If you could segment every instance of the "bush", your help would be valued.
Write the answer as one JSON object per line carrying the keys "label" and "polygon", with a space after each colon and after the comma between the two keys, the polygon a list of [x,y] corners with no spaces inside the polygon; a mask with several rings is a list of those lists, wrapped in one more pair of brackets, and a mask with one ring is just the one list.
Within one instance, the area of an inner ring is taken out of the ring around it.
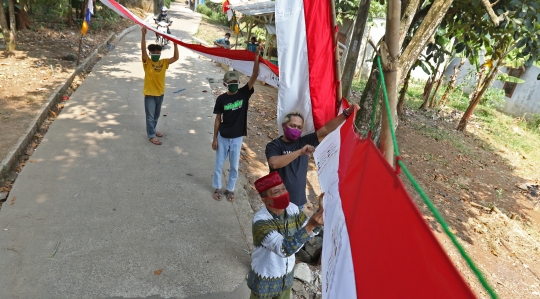
{"label": "bush", "polygon": [[207,16],[207,17],[211,18],[213,13],[212,9],[203,4],[201,4],[197,6],[197,12]]}
{"label": "bush", "polygon": [[214,3],[209,1],[205,1],[205,5],[212,10],[215,11],[221,12],[222,10],[222,4],[220,3]]}
{"label": "bush", "polygon": [[[209,18],[212,23],[217,23],[221,25],[228,25],[228,20],[227,16],[220,12],[214,10],[204,4],[201,4],[197,6],[197,12]],[[211,3],[210,1],[209,4]]]}
{"label": "bush", "polygon": [[502,89],[498,88],[488,87],[481,100],[480,99],[480,104],[482,104],[488,107],[496,108],[497,109],[501,109],[504,105],[506,100],[504,91]]}

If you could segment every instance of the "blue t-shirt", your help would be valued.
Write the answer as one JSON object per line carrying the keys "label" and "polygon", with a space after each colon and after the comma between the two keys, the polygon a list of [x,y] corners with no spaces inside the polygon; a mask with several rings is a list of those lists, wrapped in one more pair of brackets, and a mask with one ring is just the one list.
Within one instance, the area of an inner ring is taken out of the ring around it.
{"label": "blue t-shirt", "polygon": [[[306,191],[307,171],[309,159],[307,155],[302,155],[284,167],[277,169],[270,168],[270,172],[277,171],[286,187],[290,197],[291,202],[299,206],[306,204]],[[294,142],[287,142],[283,140],[281,136],[267,144],[265,152],[267,160],[271,157],[276,156],[285,155],[300,149],[309,144],[315,147],[319,145],[319,141],[315,132],[303,136]]]}
{"label": "blue t-shirt", "polygon": [[230,41],[224,38],[220,38],[213,41],[215,42],[226,47],[226,48],[230,47]]}

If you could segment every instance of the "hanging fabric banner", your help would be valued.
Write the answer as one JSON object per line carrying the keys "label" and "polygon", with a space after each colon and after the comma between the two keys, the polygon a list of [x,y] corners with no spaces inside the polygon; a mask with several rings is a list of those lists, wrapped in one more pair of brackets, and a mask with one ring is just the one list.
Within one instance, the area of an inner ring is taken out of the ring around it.
{"label": "hanging fabric banner", "polygon": [[325,194],[323,203],[325,226],[322,256],[322,291],[323,299],[345,298],[349,299],[362,298],[427,298],[476,298],[439,243],[392,167],[386,161],[371,139],[361,140],[354,131],[353,125],[354,117],[350,116],[344,124],[326,137],[316,149],[314,156],[322,190]]}
{"label": "hanging fabric banner", "polygon": [[275,15],[276,30],[277,34],[279,75],[280,79],[280,89],[278,95],[278,127],[281,133],[281,122],[286,114],[293,111],[302,113],[305,119],[303,133],[310,133],[322,127],[327,122],[337,115],[336,87],[335,74],[332,19],[330,1],[326,0],[276,0]]}
{"label": "hanging fabric banner", "polygon": [[[160,35],[174,43],[189,49],[200,55],[211,59],[215,61],[229,66],[249,76],[251,75],[253,68],[254,53],[247,50],[233,50],[211,47],[183,42],[175,36],[170,34],[160,32],[153,26],[145,22],[126,8],[113,0],[100,0],[103,4],[111,9],[121,16],[134,22]],[[278,67],[270,62],[260,57],[260,68],[259,75],[257,79],[275,87],[279,87]]]}

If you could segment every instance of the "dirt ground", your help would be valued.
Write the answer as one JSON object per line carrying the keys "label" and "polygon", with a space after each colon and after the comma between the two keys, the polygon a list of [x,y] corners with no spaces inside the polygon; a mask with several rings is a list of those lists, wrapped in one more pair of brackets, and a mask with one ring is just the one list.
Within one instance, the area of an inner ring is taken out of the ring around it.
{"label": "dirt ground", "polygon": [[[454,130],[461,115],[450,110],[439,113],[407,110],[407,116],[401,120],[397,133],[398,141],[403,160],[438,209],[475,263],[501,298],[540,298],[540,235],[539,231],[540,215],[537,209],[540,198],[517,187],[527,182],[540,184],[539,172],[534,172],[534,163],[518,163],[499,151],[493,151],[491,146],[478,137],[479,129],[473,129],[471,133],[462,134]],[[250,101],[248,135],[244,140],[241,159],[241,172],[245,174],[251,183],[246,189],[251,190],[251,206],[257,211],[261,205],[252,183],[259,177],[268,173],[264,151],[267,143],[278,136],[276,114],[277,92],[275,88],[256,83],[255,92]],[[413,187],[402,173],[401,177],[413,198],[437,237],[479,298],[489,298],[486,293]],[[312,205],[316,206],[315,197],[321,193],[313,161],[311,161],[308,177],[307,193]],[[436,128],[449,136],[443,138],[422,128]],[[226,90],[218,84],[211,84],[215,96]],[[249,78],[242,76],[242,82],[247,82]],[[473,120],[469,127],[476,128]]]}
{"label": "dirt ground", "polygon": [[[11,53],[0,52],[0,134],[2,142],[0,144],[0,157],[5,157],[10,150],[29,126],[39,110],[58,86],[72,74],[76,66],[80,37],[79,27],[67,28],[63,30],[55,30],[51,24],[36,24],[35,30],[29,30],[19,31],[17,35],[18,50]],[[80,57],[81,62],[93,52],[95,48],[106,40],[111,32],[119,33],[133,24],[125,19],[106,30],[94,31],[90,29],[84,37]],[[82,77],[74,81],[73,89],[82,83]]]}

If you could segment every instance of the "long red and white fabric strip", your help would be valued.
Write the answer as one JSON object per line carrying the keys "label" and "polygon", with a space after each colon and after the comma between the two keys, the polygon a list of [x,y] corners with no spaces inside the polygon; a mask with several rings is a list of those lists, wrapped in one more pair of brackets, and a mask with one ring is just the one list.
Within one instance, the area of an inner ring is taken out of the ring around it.
{"label": "long red and white fabric strip", "polygon": [[281,122],[286,114],[293,111],[302,113],[305,118],[304,133],[312,132],[322,127],[328,121],[336,116],[336,88],[337,83],[335,79],[333,34],[330,1],[326,0],[276,0],[275,18],[277,35],[280,85],[278,97],[278,126],[281,131]]}
{"label": "long red and white fabric strip", "polygon": [[325,226],[322,256],[322,291],[324,299],[345,298],[422,298],[476,298],[438,241],[394,170],[386,161],[371,139],[359,139],[353,128],[354,117],[352,115],[342,126],[327,136],[317,148],[314,154],[322,190],[325,194],[323,202]]}
{"label": "long red and white fabric strip", "polygon": [[[160,32],[153,26],[145,22],[122,5],[113,0],[100,0],[103,4],[111,9],[121,16],[134,22],[160,35],[174,43],[189,49],[203,56],[227,65],[243,73],[248,76],[252,75],[253,66],[253,62],[255,54],[246,50],[232,50],[187,43],[182,41],[173,35]],[[260,69],[258,79],[276,87],[279,87],[279,71],[277,66],[266,60],[260,58]]]}

